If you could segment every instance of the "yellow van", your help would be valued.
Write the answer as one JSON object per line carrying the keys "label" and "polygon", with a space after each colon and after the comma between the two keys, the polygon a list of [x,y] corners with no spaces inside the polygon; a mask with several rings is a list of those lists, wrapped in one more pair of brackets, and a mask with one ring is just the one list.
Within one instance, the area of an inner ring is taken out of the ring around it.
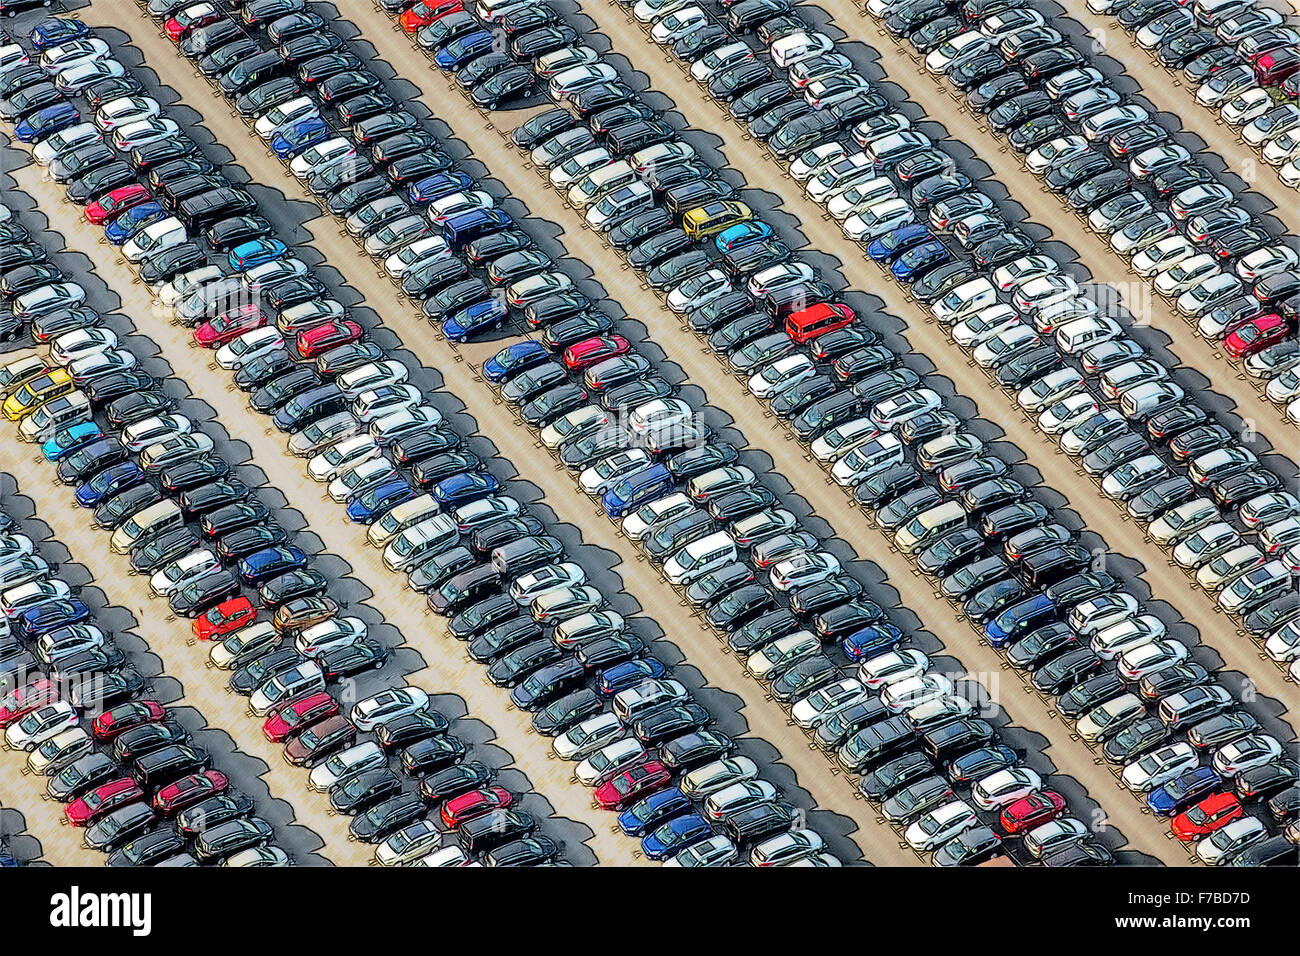
{"label": "yellow van", "polygon": [[8,421],[16,421],[44,403],[54,398],[72,392],[76,387],[69,373],[63,369],[53,369],[22,386],[6,399],[3,406],[3,414]]}
{"label": "yellow van", "polygon": [[688,210],[683,217],[683,228],[688,237],[696,239],[715,235],[734,225],[751,220],[753,216],[752,210],[743,202],[732,200],[716,200],[705,205]]}

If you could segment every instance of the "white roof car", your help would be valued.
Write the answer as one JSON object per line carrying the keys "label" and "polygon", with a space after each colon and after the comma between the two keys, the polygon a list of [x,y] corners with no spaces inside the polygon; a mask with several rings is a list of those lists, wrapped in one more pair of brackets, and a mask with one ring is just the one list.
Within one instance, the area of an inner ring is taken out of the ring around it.
{"label": "white roof car", "polygon": [[998,304],[983,309],[959,321],[951,327],[950,334],[954,342],[962,348],[973,350],[999,333],[1013,326],[1024,324],[1020,316],[1008,304]]}
{"label": "white roof car", "polygon": [[1269,832],[1261,820],[1253,816],[1245,816],[1232,821],[1197,842],[1196,847],[1197,858],[1210,866],[1225,865],[1247,848],[1268,838]]}
{"label": "white roof car", "polygon": [[1144,701],[1135,694],[1127,693],[1108,700],[1092,708],[1077,719],[1075,726],[1076,732],[1085,742],[1096,743],[1112,737],[1125,727],[1146,714]]}
{"label": "white roof car", "polygon": [[552,749],[557,757],[570,761],[580,760],[609,743],[624,735],[626,729],[614,714],[607,712],[589,717],[554,739]]}
{"label": "white roof car", "polygon": [[1029,768],[1013,767],[998,771],[980,779],[972,786],[972,800],[979,807],[986,810],[1000,809],[1041,788],[1042,781],[1039,775]]}
{"label": "white roof car", "polygon": [[558,588],[583,585],[586,581],[586,574],[581,566],[572,562],[562,562],[529,572],[514,580],[509,587],[510,596],[520,604],[530,603],[535,597]]}
{"label": "white roof car", "polygon": [[802,61],[831,51],[835,47],[833,42],[827,35],[817,32],[797,31],[773,41],[768,49],[774,64],[781,69],[788,69]]}
{"label": "white roof car", "polygon": [[670,44],[689,35],[702,28],[709,22],[707,16],[699,6],[688,6],[658,20],[652,28],[650,34],[652,40],[656,43],[662,45]]}
{"label": "white roof car", "polygon": [[810,148],[793,160],[789,167],[789,174],[798,182],[805,182],[822,170],[848,155],[846,149],[837,142],[826,142]]}
{"label": "white roof car", "polygon": [[1041,858],[1044,852],[1048,852],[1066,847],[1087,839],[1089,835],[1088,827],[1077,819],[1066,817],[1060,817],[1027,831],[1023,838],[1025,849],[1036,859]]}
{"label": "white roof car", "polygon": [[634,737],[624,737],[605,744],[593,752],[579,763],[574,772],[574,776],[583,786],[594,787],[601,785],[621,771],[646,759],[648,755],[643,745]]}
{"label": "white roof car", "polygon": [[95,113],[95,123],[103,132],[108,132],[127,124],[157,117],[161,112],[161,105],[151,97],[143,96],[123,96],[105,103]]}
{"label": "white roof car", "polygon": [[55,363],[65,367],[73,361],[118,346],[118,338],[112,330],[104,327],[91,327],[69,331],[55,338],[50,346],[50,359]]}
{"label": "white roof car", "polygon": [[885,685],[881,693],[881,701],[892,711],[899,713],[938,698],[952,695],[954,689],[951,680],[941,674],[924,674]]}
{"label": "white roof car", "polygon": [[829,430],[811,444],[810,449],[815,458],[821,461],[836,461],[854,448],[881,435],[881,429],[868,416],[851,420]]}
{"label": "white roof car", "polygon": [[642,449],[630,449],[625,451],[617,452],[602,459],[582,471],[579,476],[579,483],[584,492],[595,497],[602,495],[623,478],[647,467],[652,461],[650,455]]}
{"label": "white roof car", "polygon": [[351,710],[350,718],[360,731],[372,730],[379,725],[396,717],[425,710],[429,704],[428,693],[417,687],[406,687],[388,689],[356,703]]}
{"label": "white roof car", "polygon": [[760,770],[752,759],[742,756],[735,756],[721,759],[701,766],[683,775],[679,782],[679,787],[689,799],[698,799],[737,783],[756,779]]}
{"label": "white roof car", "polygon": [[770,399],[797,383],[816,374],[817,368],[806,354],[796,353],[779,358],[763,367],[749,379],[748,388],[755,397],[762,399]]}
{"label": "white roof car", "polygon": [[932,850],[965,830],[978,824],[979,820],[974,810],[964,801],[956,800],[928,812],[906,829],[904,837],[909,846],[918,851]]}
{"label": "white roof car", "polygon": [[1143,277],[1150,277],[1173,267],[1196,254],[1195,248],[1182,234],[1166,237],[1146,248],[1133,257],[1131,264],[1133,270]]}
{"label": "white roof car", "polygon": [[1233,527],[1225,522],[1216,522],[1200,530],[1182,541],[1173,549],[1172,556],[1180,566],[1190,569],[1198,568],[1215,557],[1242,543],[1241,536]]}
{"label": "white roof car", "polygon": [[367,637],[368,627],[360,618],[349,617],[336,617],[304,629],[294,639],[295,648],[305,657],[316,659],[328,651],[358,643]]}
{"label": "white roof car", "polygon": [[820,639],[810,631],[802,630],[781,637],[761,647],[748,656],[745,666],[753,676],[760,679],[775,678],[800,660],[816,655],[821,649]]}
{"label": "white roof car", "polygon": [[860,680],[869,688],[875,690],[884,686],[921,675],[929,668],[930,660],[923,652],[913,649],[900,649],[864,659],[860,664],[857,672]]}
{"label": "white roof car", "polygon": [[1126,787],[1135,793],[1145,793],[1162,786],[1183,771],[1197,765],[1198,757],[1190,744],[1183,740],[1175,743],[1159,747],[1125,766],[1120,777]]}
{"label": "white roof car", "polygon": [[1037,418],[1038,427],[1050,435],[1057,435],[1100,411],[1100,407],[1094,398],[1087,392],[1081,392],[1063,398],[1044,409]]}
{"label": "white roof car", "polygon": [[1017,403],[1028,412],[1036,412],[1060,400],[1083,390],[1085,384],[1081,375],[1072,368],[1064,368],[1048,373],[1021,389],[1017,396]]}
{"label": "white roof car", "polygon": [[691,75],[698,82],[705,82],[719,72],[754,58],[753,53],[746,43],[737,41],[723,45],[712,50],[691,65]]}
{"label": "white roof car", "polygon": [[1197,584],[1211,593],[1216,593],[1222,590],[1235,580],[1253,568],[1263,565],[1267,559],[1263,552],[1254,544],[1243,544],[1218,555],[1198,569],[1196,573]]}
{"label": "white roof car", "polygon": [[367,434],[359,434],[346,437],[312,458],[308,463],[308,474],[314,480],[320,482],[333,482],[344,472],[355,468],[364,462],[378,457],[382,453],[374,439]]}
{"label": "white roof car", "polygon": [[854,704],[862,702],[873,696],[861,681],[851,678],[845,678],[831,684],[823,686],[797,702],[791,709],[791,715],[798,725],[806,729],[815,729],[834,713]]}
{"label": "white roof car", "polygon": [[375,862],[381,866],[395,866],[407,864],[430,853],[438,847],[442,838],[442,831],[430,820],[420,820],[406,826],[387,837],[375,850]]}
{"label": "white roof car", "polygon": [[1272,761],[1283,753],[1283,745],[1272,735],[1253,733],[1237,739],[1222,746],[1213,754],[1212,763],[1215,770],[1224,778],[1234,778],[1245,771]]}
{"label": "white roof car", "polygon": [[69,702],[59,699],[53,703],[39,707],[8,726],[5,731],[5,745],[11,749],[29,751],[33,750],[44,741],[79,723],[79,716]]}
{"label": "white roof car", "polygon": [[629,514],[624,518],[621,526],[623,534],[635,541],[641,540],[648,531],[651,525],[662,519],[671,520],[696,510],[695,506],[685,494],[677,492],[647,503]]}
{"label": "white roof car", "polygon": [[386,765],[386,756],[375,741],[367,741],[348,748],[331,756],[324,762],[312,770],[309,776],[309,785],[312,790],[319,792],[326,792],[334,785],[370,769]]}
{"label": "white roof car", "polygon": [[194,550],[167,564],[152,575],[150,579],[150,586],[153,593],[161,597],[165,597],[194,580],[216,570],[220,569],[221,565],[217,557],[211,550],[205,548]]}

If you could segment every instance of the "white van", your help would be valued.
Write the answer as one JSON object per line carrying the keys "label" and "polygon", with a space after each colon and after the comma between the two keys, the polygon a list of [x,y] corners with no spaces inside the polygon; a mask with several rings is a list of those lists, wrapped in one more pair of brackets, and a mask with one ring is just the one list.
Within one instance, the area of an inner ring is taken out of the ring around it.
{"label": "white van", "polygon": [[664,574],[673,585],[687,584],[707,573],[736,560],[737,550],[734,541],[726,531],[719,531],[690,543],[666,561],[664,565]]}
{"label": "white van", "polygon": [[438,514],[403,530],[388,544],[383,553],[384,564],[392,571],[406,572],[426,558],[456,543],[459,538],[459,530],[455,522],[449,514]]}
{"label": "white van", "polygon": [[421,522],[439,513],[440,507],[430,494],[423,494],[393,508],[367,529],[367,537],[371,545],[382,548],[398,533]]}
{"label": "white van", "polygon": [[897,547],[907,553],[915,554],[948,533],[967,526],[967,513],[958,501],[950,501],[925,510],[895,532],[894,540]]}
{"label": "white van", "polygon": [[988,278],[980,277],[960,284],[931,306],[931,313],[940,323],[951,324],[997,302],[996,290]]}
{"label": "white van", "polygon": [[609,192],[617,188],[637,181],[637,174],[625,160],[618,160],[589,174],[570,187],[567,193],[567,201],[578,210],[582,210],[597,201]]}
{"label": "white van", "polygon": [[179,505],[172,500],[165,500],[150,506],[129,519],[116,530],[110,539],[110,546],[115,553],[122,554],[129,552],[134,545],[144,539],[181,526],[184,522],[183,514]]}

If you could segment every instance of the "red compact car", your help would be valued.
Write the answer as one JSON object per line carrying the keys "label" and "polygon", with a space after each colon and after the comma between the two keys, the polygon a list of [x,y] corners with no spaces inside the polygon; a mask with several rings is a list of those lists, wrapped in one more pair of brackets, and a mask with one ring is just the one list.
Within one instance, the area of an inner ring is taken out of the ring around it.
{"label": "red compact car", "polygon": [[226,344],[243,333],[266,325],[268,320],[255,303],[248,303],[231,310],[196,327],[193,332],[193,337],[196,344],[204,348],[214,349]]}
{"label": "red compact car", "polygon": [[85,215],[88,221],[95,224],[103,224],[116,217],[126,210],[147,201],[152,198],[144,186],[139,184],[130,184],[111,191],[101,199],[88,205],[85,210]]}
{"label": "red compact car", "polygon": [[443,17],[455,12],[460,12],[464,10],[461,0],[422,0],[413,7],[402,14],[399,19],[401,26],[409,33],[414,33],[422,27],[426,26]]}
{"label": "red compact car", "polygon": [[54,683],[47,679],[40,679],[14,690],[0,699],[0,728],[4,728],[37,708],[54,702],[60,698]]}
{"label": "red compact car", "polygon": [[1237,359],[1254,354],[1286,337],[1289,331],[1288,323],[1279,314],[1271,313],[1257,317],[1238,327],[1224,339],[1224,350]]}
{"label": "red compact car", "polygon": [[566,367],[572,370],[582,370],[598,362],[627,353],[631,347],[629,342],[620,335],[599,335],[576,343],[565,350],[563,357]]}
{"label": "red compact car", "polygon": [[1008,834],[1020,833],[1049,822],[1062,813],[1067,805],[1063,797],[1054,791],[1047,790],[1033,793],[1011,804],[1002,811],[1000,818],[1001,825]]}
{"label": "red compact car", "polygon": [[226,790],[229,784],[228,778],[220,771],[209,769],[201,772],[187,775],[157,791],[152,800],[153,808],[162,815],[171,815],[186,807],[212,796],[219,794]]}
{"label": "red compact car", "polygon": [[364,333],[360,325],[350,320],[332,320],[323,324],[304,331],[297,336],[296,343],[299,353],[305,358],[313,358],[333,348],[360,340]]}
{"label": "red compact car", "polygon": [[847,326],[853,321],[855,314],[851,308],[841,303],[819,303],[792,313],[786,318],[786,332],[797,344],[804,344],[821,335]]}
{"label": "red compact car", "polygon": [[81,827],[87,826],[116,809],[143,798],[144,794],[138,784],[131,778],[125,777],[103,784],[67,805],[64,812],[70,825]]}
{"label": "red compact car", "polygon": [[251,601],[243,597],[237,597],[222,602],[209,610],[192,622],[192,630],[196,639],[206,641],[218,639],[254,621],[256,611]]}
{"label": "red compact car", "polygon": [[196,4],[195,7],[183,9],[174,16],[167,20],[164,26],[168,37],[174,42],[179,43],[189,35],[193,30],[216,22],[222,19],[224,15],[210,4]]}
{"label": "red compact car", "polygon": [[508,791],[499,787],[490,787],[467,792],[446,802],[441,811],[442,822],[449,828],[454,828],[468,820],[481,816],[494,810],[507,808],[513,803],[513,795]]}
{"label": "red compact car", "polygon": [[634,800],[663,787],[671,782],[671,775],[665,766],[658,761],[651,760],[622,772],[595,790],[594,795],[597,802],[602,808],[612,810],[621,808]]}
{"label": "red compact car", "polygon": [[1170,826],[1177,839],[1187,842],[1207,835],[1244,815],[1244,809],[1234,794],[1222,792],[1208,796],[1192,807],[1176,816]]}
{"label": "red compact car", "polygon": [[322,691],[288,703],[281,708],[273,710],[264,722],[263,731],[265,737],[271,742],[281,742],[317,722],[338,713],[338,702],[326,692]]}
{"label": "red compact car", "polygon": [[110,740],[130,728],[149,722],[162,720],[166,715],[166,709],[156,701],[145,700],[124,703],[112,708],[95,718],[92,726],[94,738],[103,741]]}

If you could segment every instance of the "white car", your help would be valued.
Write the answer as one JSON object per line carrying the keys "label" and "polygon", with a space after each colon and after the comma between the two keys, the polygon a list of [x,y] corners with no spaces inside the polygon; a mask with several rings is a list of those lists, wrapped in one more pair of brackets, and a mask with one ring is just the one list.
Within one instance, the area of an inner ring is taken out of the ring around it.
{"label": "white car", "polygon": [[973,350],[1004,330],[1009,330],[1012,326],[1023,325],[1021,318],[1009,305],[999,304],[984,309],[954,324],[950,330],[950,335],[955,343],[964,349]]}
{"label": "white car", "polygon": [[1196,254],[1195,248],[1184,236],[1180,234],[1163,238],[1135,255],[1131,261],[1131,268],[1141,276],[1148,278],[1173,267]]}
{"label": "white car", "polygon": [[1038,416],[1037,423],[1039,428],[1049,435],[1057,435],[1089,418],[1100,411],[1100,407],[1095,399],[1088,393],[1084,392],[1068,396],[1049,406]]}
{"label": "white car", "polygon": [[834,49],[834,43],[827,35],[817,32],[798,31],[782,37],[772,42],[767,50],[775,66],[788,70],[800,62],[829,52]]}
{"label": "white car", "polygon": [[79,723],[79,717],[72,705],[68,701],[60,700],[50,704],[37,708],[6,728],[4,740],[6,748],[14,750],[32,751],[46,740]]}
{"label": "white car", "polygon": [[691,75],[698,82],[706,82],[720,71],[730,68],[754,58],[753,53],[745,43],[738,41],[726,44],[711,51],[691,65]]}
{"label": "white car", "polygon": [[1265,643],[1265,650],[1272,659],[1280,663],[1289,663],[1300,658],[1300,620],[1291,620],[1270,634]]}
{"label": "white car", "polygon": [[1198,765],[1199,760],[1191,744],[1181,741],[1159,747],[1125,766],[1120,777],[1127,788],[1136,793],[1146,793],[1162,786],[1184,771]]}
{"label": "white car", "polygon": [[713,268],[691,277],[670,291],[666,298],[667,307],[674,313],[683,313],[702,306],[732,290],[731,280],[719,269]]}
{"label": "white car", "polygon": [[1153,615],[1144,614],[1136,616],[1128,616],[1095,632],[1091,639],[1091,646],[1095,653],[1104,660],[1116,659],[1126,652],[1139,646],[1151,643],[1164,637],[1166,629],[1162,621]]}
{"label": "white car", "polygon": [[734,784],[756,779],[760,770],[751,758],[741,756],[724,758],[704,765],[683,775],[679,782],[679,788],[689,799],[700,799]]}
{"label": "white car", "polygon": [[111,329],[100,327],[91,327],[69,331],[57,337],[50,345],[50,358],[54,363],[65,367],[75,360],[114,348],[118,345],[118,338]]}
{"label": "white car", "polygon": [[552,749],[556,756],[567,761],[581,760],[624,735],[626,729],[614,714],[606,712],[587,718],[554,739]]}
{"label": "white car", "polygon": [[128,124],[158,117],[161,112],[161,105],[151,97],[141,96],[125,96],[109,101],[96,110],[94,120],[100,130],[107,133]]}
{"label": "white car", "polygon": [[743,810],[775,800],[777,795],[776,789],[770,782],[759,780],[746,780],[713,792],[704,801],[705,818],[715,821],[721,821]]}
{"label": "white car", "polygon": [[1145,714],[1145,705],[1141,698],[1130,692],[1106,701],[1092,708],[1077,719],[1075,729],[1080,738],[1089,743],[1101,742],[1113,736],[1125,727],[1137,720]]}
{"label": "white car", "polygon": [[165,118],[152,118],[131,123],[116,128],[111,137],[115,147],[121,152],[128,152],[144,145],[166,139],[171,139],[180,135],[180,128],[175,121]]}
{"label": "white car", "polygon": [[562,562],[558,564],[549,565],[527,573],[514,580],[509,587],[510,596],[521,605],[529,603],[542,594],[564,587],[576,587],[586,583],[586,574],[581,566],[572,562]]}
{"label": "white car", "polygon": [[1212,759],[1213,768],[1224,778],[1234,778],[1247,770],[1271,762],[1282,754],[1283,746],[1275,737],[1265,734],[1249,734],[1218,748]]}
{"label": "white car", "polygon": [[875,690],[893,683],[920,676],[929,668],[930,660],[923,652],[913,649],[901,649],[865,659],[859,664],[858,677],[866,687]]}
{"label": "white car", "polygon": [[705,27],[709,21],[707,16],[699,6],[686,6],[658,20],[651,29],[650,36],[653,42],[662,45],[671,44]]}
{"label": "white car", "polygon": [[887,684],[881,692],[881,700],[889,710],[899,713],[940,698],[953,695],[953,683],[945,676],[937,674],[923,674]]}
{"label": "white car", "polygon": [[1270,833],[1261,820],[1253,816],[1245,816],[1230,822],[1211,834],[1198,841],[1196,845],[1196,855],[1202,862],[1212,866],[1225,865],[1247,848],[1268,838]]}
{"label": "white car", "polygon": [[442,832],[431,820],[421,820],[403,827],[388,837],[376,848],[374,860],[379,866],[398,866],[407,864],[434,851],[442,841]]}
{"label": "white car", "polygon": [[306,180],[312,173],[336,162],[340,162],[356,157],[355,148],[350,140],[344,137],[334,137],[312,146],[294,158],[290,163],[290,170],[297,179]]}
{"label": "white car", "polygon": [[841,572],[841,565],[838,559],[827,551],[804,553],[778,562],[769,573],[771,584],[777,591],[786,591],[820,582],[836,575]]}
{"label": "white car", "polygon": [[424,711],[429,706],[429,698],[426,692],[417,687],[408,686],[386,690],[360,701],[354,705],[350,713],[350,719],[361,732],[371,731],[381,724],[400,716]]}
{"label": "white car", "polygon": [[628,767],[635,765],[646,759],[647,753],[640,741],[633,737],[625,737],[609,742],[598,748],[579,763],[574,772],[574,778],[585,787],[597,787]]}
{"label": "white car", "polygon": [[385,754],[375,742],[367,741],[348,748],[333,755],[312,770],[309,776],[309,785],[312,790],[318,792],[325,792],[338,783],[371,769],[385,766],[387,762]]}
{"label": "white car", "polygon": [[215,357],[217,364],[222,368],[228,370],[236,370],[251,361],[284,347],[284,340],[278,329],[272,326],[265,326],[244,333],[226,345],[217,350]]}
{"label": "white car", "polygon": [[1117,660],[1117,669],[1123,678],[1134,683],[1153,673],[1183,662],[1188,658],[1188,651],[1185,644],[1174,640],[1157,640],[1131,648],[1123,653]]}
{"label": "white car", "polygon": [[614,68],[604,62],[592,62],[571,67],[552,76],[548,82],[548,91],[553,98],[560,99],[592,85],[617,79],[618,73]]}
{"label": "white car", "polygon": [[906,829],[904,837],[910,848],[919,851],[927,851],[932,850],[968,829],[979,824],[979,820],[974,810],[965,801],[957,800],[930,811]]}
{"label": "white car", "polygon": [[633,449],[615,453],[602,459],[595,464],[583,470],[579,476],[579,483],[584,492],[593,497],[599,497],[625,477],[647,467],[652,460],[648,453],[642,449]]}
{"label": "white car", "polygon": [[175,591],[195,580],[221,568],[221,564],[216,555],[209,549],[197,549],[171,562],[153,574],[150,579],[150,587],[154,594],[160,597],[166,597]]}
{"label": "white car", "polygon": [[925,60],[925,66],[928,72],[935,74],[944,73],[951,68],[974,58],[992,47],[990,40],[974,29],[955,36],[945,41],[929,53]]}
{"label": "white car", "polygon": [[1173,549],[1172,556],[1179,566],[1193,570],[1205,564],[1215,557],[1243,543],[1241,537],[1233,527],[1225,522],[1215,522],[1183,540]]}
{"label": "white car", "polygon": [[836,461],[855,448],[875,438],[881,434],[880,428],[870,418],[864,417],[850,420],[829,430],[811,444],[810,450],[816,459],[823,462]]}
{"label": "white car", "polygon": [[1048,256],[1040,254],[1031,254],[1019,258],[994,270],[993,275],[993,283],[1002,291],[1007,292],[1037,278],[1057,273],[1060,267],[1056,260]]}
{"label": "white car", "polygon": [[1220,118],[1230,126],[1237,127],[1243,126],[1261,116],[1275,105],[1267,90],[1255,87],[1244,91],[1220,106]]}
{"label": "white car", "polygon": [[649,24],[686,6],[690,0],[638,0],[632,7],[633,16],[640,22]]}
{"label": "white car", "polygon": [[802,659],[816,655],[821,651],[821,643],[818,636],[809,631],[801,630],[778,638],[750,654],[746,662],[747,669],[757,679],[773,679]]}
{"label": "white car", "polygon": [[801,353],[795,353],[778,359],[764,367],[749,379],[748,388],[755,397],[761,399],[770,399],[803,380],[816,374],[817,368],[809,357]]}
{"label": "white car", "polygon": [[1279,244],[1260,248],[1244,256],[1236,262],[1235,272],[1242,280],[1252,283],[1279,272],[1294,269],[1300,262],[1300,255],[1287,246]]}
{"label": "white car", "polygon": [[1001,809],[1037,790],[1041,789],[1042,781],[1037,773],[1027,768],[1014,767],[995,772],[977,781],[972,787],[972,800],[980,808],[986,810]]}
{"label": "white car", "polygon": [[317,659],[326,652],[358,643],[366,638],[369,629],[361,619],[349,616],[332,618],[302,630],[295,638],[294,647],[306,658]]}
{"label": "white car", "polygon": [[816,690],[796,703],[791,710],[791,716],[799,726],[805,729],[816,729],[834,713],[854,704],[863,702],[873,696],[868,689],[860,680],[845,678]]}
{"label": "white car", "polygon": [[1041,344],[1041,338],[1032,327],[1021,323],[1016,323],[1005,326],[984,341],[972,351],[972,358],[980,368],[989,368],[997,365],[1007,357]]}
{"label": "white car", "polygon": [[325,685],[323,673],[318,663],[308,660],[280,673],[266,681],[250,695],[247,706],[250,713],[258,717],[263,717],[279,703],[293,699],[313,691],[323,690]]}
{"label": "white car", "polygon": [[797,865],[821,854],[825,843],[817,832],[809,829],[796,829],[764,840],[753,847],[749,858],[751,865],[758,867]]}
{"label": "white car", "polygon": [[799,155],[789,166],[789,173],[796,182],[805,182],[836,162],[846,157],[848,154],[844,147],[837,142],[829,142],[812,147]]}
{"label": "white car", "polygon": [[1059,817],[1028,831],[1023,838],[1024,847],[1035,859],[1039,859],[1044,853],[1070,846],[1089,838],[1089,831],[1085,824],[1075,818]]}
{"label": "white car", "polygon": [[1199,586],[1212,594],[1216,594],[1249,571],[1264,564],[1267,559],[1263,552],[1253,544],[1243,544],[1217,556],[1196,571],[1196,580]]}
{"label": "white car", "polygon": [[43,71],[49,74],[59,74],[72,68],[94,60],[109,59],[112,55],[111,47],[103,40],[95,37],[84,37],[71,40],[53,47],[47,48],[40,55],[39,64]]}
{"label": "white car", "polygon": [[1073,368],[1064,368],[1048,373],[1021,389],[1017,396],[1017,402],[1027,412],[1034,413],[1084,390],[1085,384],[1082,376]]}
{"label": "white car", "polygon": [[379,446],[369,435],[364,433],[345,438],[331,446],[311,459],[308,464],[308,474],[314,480],[320,482],[332,482],[339,478],[344,472],[353,470],[365,462],[378,458],[382,452]]}

